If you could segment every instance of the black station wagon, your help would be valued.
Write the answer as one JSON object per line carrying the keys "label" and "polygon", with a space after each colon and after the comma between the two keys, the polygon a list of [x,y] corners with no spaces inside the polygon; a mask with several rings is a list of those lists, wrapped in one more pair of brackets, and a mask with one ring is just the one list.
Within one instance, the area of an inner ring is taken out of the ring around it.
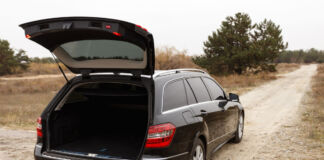
{"label": "black station wagon", "polygon": [[217,82],[204,71],[195,69],[181,69],[161,71],[154,71],[154,47],[153,36],[144,27],[123,21],[101,18],[77,17],[69,17],[42,20],[28,23],[21,25],[27,38],[43,46],[55,55],[60,62],[77,75],[66,83],[45,109],[37,121],[37,141],[34,153],[36,160],[67,160],[102,159],[106,160],[127,159],[159,160],[170,159],[201,160],[210,159],[212,154],[224,144],[229,141],[238,143],[242,140],[243,130],[244,111],[236,94],[227,95]]}

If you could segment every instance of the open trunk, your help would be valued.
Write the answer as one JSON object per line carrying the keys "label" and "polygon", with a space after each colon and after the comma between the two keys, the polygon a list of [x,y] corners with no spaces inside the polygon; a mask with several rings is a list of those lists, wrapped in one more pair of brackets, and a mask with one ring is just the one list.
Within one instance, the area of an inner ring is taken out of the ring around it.
{"label": "open trunk", "polygon": [[50,137],[50,150],[53,151],[72,155],[87,156],[101,158],[136,159],[144,145],[148,121],[148,94],[145,88],[129,84],[107,83],[92,83],[79,86],[72,91],[56,108],[51,114],[49,123]]}

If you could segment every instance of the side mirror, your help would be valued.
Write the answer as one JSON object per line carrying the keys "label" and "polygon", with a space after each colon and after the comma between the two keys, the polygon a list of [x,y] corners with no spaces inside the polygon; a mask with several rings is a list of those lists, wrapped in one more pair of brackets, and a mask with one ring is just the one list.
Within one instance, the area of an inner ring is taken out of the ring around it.
{"label": "side mirror", "polygon": [[239,102],[239,96],[238,95],[233,93],[229,93],[229,99],[232,101]]}

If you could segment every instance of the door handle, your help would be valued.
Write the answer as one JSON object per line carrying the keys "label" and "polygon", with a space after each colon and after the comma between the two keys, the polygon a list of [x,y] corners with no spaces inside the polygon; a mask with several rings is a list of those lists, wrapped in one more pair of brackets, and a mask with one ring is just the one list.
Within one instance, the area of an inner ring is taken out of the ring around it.
{"label": "door handle", "polygon": [[204,117],[208,115],[208,112],[207,111],[202,109],[201,111],[200,109],[200,114],[195,116],[196,117]]}

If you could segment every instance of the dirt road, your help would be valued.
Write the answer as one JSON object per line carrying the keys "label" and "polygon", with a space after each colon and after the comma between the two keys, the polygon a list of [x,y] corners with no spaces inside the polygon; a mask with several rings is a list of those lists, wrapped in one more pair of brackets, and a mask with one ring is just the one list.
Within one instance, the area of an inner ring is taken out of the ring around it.
{"label": "dirt road", "polygon": [[[304,95],[310,86],[311,77],[316,73],[317,65],[306,65],[293,72],[285,74],[280,78],[257,88],[245,94],[240,97],[242,103],[245,108],[246,115],[243,141],[239,144],[227,144],[214,154],[214,159],[227,160],[239,160],[262,159],[274,159],[272,158],[262,157],[264,147],[267,146],[267,151],[271,153],[272,149],[271,146],[272,141],[271,137],[276,134],[276,133],[280,127],[295,119],[297,114],[298,109],[303,99]],[[0,128],[0,160],[31,160],[34,142],[36,137],[34,133],[27,131],[16,131]]]}
{"label": "dirt road", "polygon": [[[311,78],[316,72],[317,65],[309,65],[303,66],[298,70],[282,75],[283,77],[259,87],[241,96],[241,101],[245,109],[245,124],[243,141],[239,144],[227,144],[217,151],[213,159],[228,160],[242,160],[259,159],[263,153],[261,150],[266,146],[270,146],[273,145],[271,135],[275,133],[282,126],[287,124],[296,119],[298,108],[301,104],[304,95],[310,87]],[[271,152],[272,147],[268,147],[268,152]],[[275,148],[281,146],[272,146]],[[263,157],[262,159],[267,159],[269,158]]]}
{"label": "dirt road", "polygon": [[33,149],[35,144],[36,138],[36,133],[33,131],[15,130],[11,130],[3,128],[0,128],[0,160],[32,160],[33,158]]}

